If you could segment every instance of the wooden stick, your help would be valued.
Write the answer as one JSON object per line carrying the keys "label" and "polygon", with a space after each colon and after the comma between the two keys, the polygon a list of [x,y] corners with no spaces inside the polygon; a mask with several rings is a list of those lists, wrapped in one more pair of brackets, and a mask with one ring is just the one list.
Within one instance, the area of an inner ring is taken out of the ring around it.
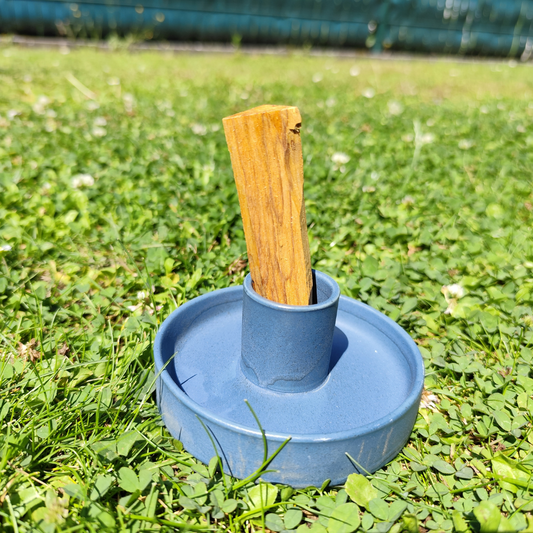
{"label": "wooden stick", "polygon": [[294,305],[307,305],[312,303],[313,285],[303,192],[303,164],[300,134],[301,118],[298,108],[291,106],[265,105],[224,118],[223,123],[239,198],[247,247],[250,270],[255,292],[272,301]]}

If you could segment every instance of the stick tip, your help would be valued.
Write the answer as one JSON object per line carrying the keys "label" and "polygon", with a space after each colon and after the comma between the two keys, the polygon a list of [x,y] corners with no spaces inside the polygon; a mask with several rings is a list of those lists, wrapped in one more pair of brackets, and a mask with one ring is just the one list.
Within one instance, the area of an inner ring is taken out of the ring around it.
{"label": "stick tip", "polygon": [[298,108],[296,106],[280,105],[276,105],[266,104],[241,112],[235,114],[222,119],[223,123],[234,120],[245,119],[252,116],[257,115],[278,114],[285,111],[285,112],[294,113],[299,117],[300,115]]}

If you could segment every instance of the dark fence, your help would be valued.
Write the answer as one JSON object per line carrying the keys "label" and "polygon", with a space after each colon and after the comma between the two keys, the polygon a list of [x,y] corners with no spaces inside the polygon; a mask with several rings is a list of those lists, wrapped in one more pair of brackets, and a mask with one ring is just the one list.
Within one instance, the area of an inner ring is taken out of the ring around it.
{"label": "dark fence", "polygon": [[102,0],[98,1],[78,0],[74,2],[39,0],[0,0],[0,32],[39,35],[62,35],[74,38],[104,38],[110,34],[131,35],[144,40],[157,39],[214,42],[241,42],[245,44],[278,44],[366,48],[376,51],[387,49],[458,54],[493,55],[528,58],[533,49],[533,1],[492,0]]}

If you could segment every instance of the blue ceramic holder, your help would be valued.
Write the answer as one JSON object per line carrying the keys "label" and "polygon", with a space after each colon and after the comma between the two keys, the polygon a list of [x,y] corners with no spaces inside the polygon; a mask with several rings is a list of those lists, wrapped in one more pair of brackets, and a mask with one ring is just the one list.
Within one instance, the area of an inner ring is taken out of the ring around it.
{"label": "blue ceramic holder", "polygon": [[273,391],[288,392],[305,392],[318,386],[328,377],[338,304],[340,293],[338,286],[330,277],[315,271],[315,283],[317,290],[317,304],[306,306],[295,306],[273,302],[257,294],[253,288],[250,274],[245,278],[243,289],[241,368],[244,374],[252,383]]}
{"label": "blue ceramic holder", "polygon": [[423,385],[424,367],[420,352],[408,334],[389,318],[361,302],[339,295],[339,287],[333,279],[317,271],[315,275],[318,303],[310,306],[294,306],[272,302],[255,293],[249,275],[243,286],[218,290],[191,300],[172,313],[163,323],[156,337],[154,351],[157,380],[157,400],[163,420],[171,434],[182,442],[186,450],[205,463],[218,452],[226,472],[241,479],[256,471],[264,461],[264,444],[262,434],[245,400],[251,405],[265,431],[269,455],[285,441],[291,439],[271,463],[263,479],[299,487],[320,486],[327,478],[334,484],[342,484],[352,472],[373,472],[391,460],[405,444],[415,423]]}

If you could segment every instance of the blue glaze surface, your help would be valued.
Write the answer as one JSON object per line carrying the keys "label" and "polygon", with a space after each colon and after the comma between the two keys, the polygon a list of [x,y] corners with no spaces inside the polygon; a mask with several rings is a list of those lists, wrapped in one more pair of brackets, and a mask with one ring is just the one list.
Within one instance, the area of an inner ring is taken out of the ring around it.
{"label": "blue glaze surface", "polygon": [[[228,473],[241,478],[253,473],[262,464],[263,450],[261,435],[251,413],[244,403],[246,398],[257,414],[266,432],[270,454],[290,435],[291,440],[270,466],[278,471],[261,476],[266,480],[298,486],[320,485],[326,478],[341,484],[350,473],[362,469],[372,472],[384,465],[399,452],[407,440],[415,421],[423,385],[424,366],[419,351],[407,333],[387,317],[366,305],[344,296],[340,297],[328,377],[320,386],[309,391],[292,393],[274,391],[256,385],[246,378],[240,368],[241,348],[243,287],[232,287],[199,297],[182,306],[166,319],[157,335],[154,347],[156,371],[160,373],[157,388],[158,403],[165,423],[172,434],[183,442],[185,449],[206,463],[216,453],[199,417],[211,432]],[[345,454],[350,455],[360,466],[355,466]]]}
{"label": "blue glaze surface", "polygon": [[340,292],[337,283],[330,277],[320,272],[314,271],[314,283],[317,295],[317,303],[313,305],[297,306],[273,302],[257,294],[253,288],[250,273],[246,277],[243,287],[241,362],[242,371],[248,380],[257,385],[274,391],[289,392],[301,392],[311,390],[319,386],[328,376]]}

